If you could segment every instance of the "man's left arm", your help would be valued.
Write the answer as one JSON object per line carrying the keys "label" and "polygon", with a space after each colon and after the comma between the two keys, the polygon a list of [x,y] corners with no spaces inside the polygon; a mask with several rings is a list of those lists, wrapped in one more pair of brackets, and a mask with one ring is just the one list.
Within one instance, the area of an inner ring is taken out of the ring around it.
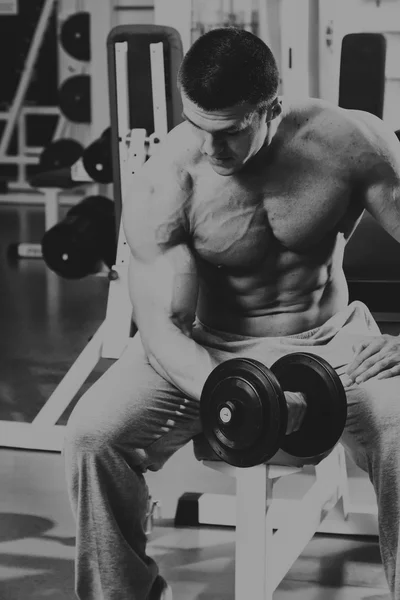
{"label": "man's left arm", "polygon": [[[370,147],[362,157],[362,168],[363,172],[361,185],[363,192],[364,207],[395,240],[400,243],[400,144],[398,138],[383,122],[372,115],[366,117],[370,134]],[[373,377],[381,379],[389,378],[400,374],[400,336],[383,335],[365,339],[355,350],[354,359],[348,368],[347,373],[351,380],[357,383],[362,383]]]}
{"label": "man's left arm", "polygon": [[396,135],[379,119],[370,115],[372,141],[363,158],[367,164],[361,166],[364,172],[361,178],[362,195],[365,208],[377,221],[396,241],[400,243],[400,144]]}

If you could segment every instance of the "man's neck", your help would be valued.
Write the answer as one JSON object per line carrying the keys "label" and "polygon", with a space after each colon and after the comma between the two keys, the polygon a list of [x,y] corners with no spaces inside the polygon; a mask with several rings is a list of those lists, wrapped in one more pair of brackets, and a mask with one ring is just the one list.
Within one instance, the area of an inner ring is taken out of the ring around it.
{"label": "man's neck", "polygon": [[252,157],[244,167],[243,172],[252,173],[256,173],[259,169],[264,167],[273,160],[274,154],[275,156],[277,132],[282,119],[280,116],[271,121],[264,141],[258,152]]}

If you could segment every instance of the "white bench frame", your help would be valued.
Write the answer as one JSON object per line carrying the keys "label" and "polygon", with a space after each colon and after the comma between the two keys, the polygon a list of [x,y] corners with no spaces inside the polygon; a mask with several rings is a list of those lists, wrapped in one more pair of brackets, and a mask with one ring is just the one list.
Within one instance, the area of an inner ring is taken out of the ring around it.
{"label": "white bench frame", "polygon": [[272,600],[274,592],[292,565],[317,531],[320,525],[329,512],[340,500],[343,518],[347,519],[349,508],[349,498],[345,456],[343,448],[339,443],[328,456],[315,467],[315,481],[301,499],[295,503],[292,510],[274,532],[277,526],[274,505],[273,489],[275,484],[281,477],[288,476],[301,472],[302,468],[269,464],[264,464],[249,468],[237,468],[220,461],[203,461],[204,465],[226,475],[236,478],[236,532],[235,555],[235,600]]}

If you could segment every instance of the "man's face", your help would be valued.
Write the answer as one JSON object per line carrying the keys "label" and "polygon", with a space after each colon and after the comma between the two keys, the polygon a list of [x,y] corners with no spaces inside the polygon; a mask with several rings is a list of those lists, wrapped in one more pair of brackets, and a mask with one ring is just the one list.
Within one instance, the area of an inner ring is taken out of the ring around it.
{"label": "man's face", "polygon": [[198,138],[200,150],[209,162],[214,171],[219,174],[225,176],[231,175],[239,171],[260,149],[266,141],[270,120],[268,116],[270,111],[260,116],[254,105],[247,104],[234,106],[230,108],[208,111],[201,108],[186,97],[182,91],[183,117],[189,124],[194,133]]}

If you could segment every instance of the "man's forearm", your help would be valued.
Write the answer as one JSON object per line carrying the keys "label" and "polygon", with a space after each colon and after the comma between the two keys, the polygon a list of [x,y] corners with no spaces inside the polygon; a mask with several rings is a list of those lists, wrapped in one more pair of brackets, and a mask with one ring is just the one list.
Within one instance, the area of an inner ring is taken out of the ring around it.
{"label": "man's forearm", "polygon": [[217,364],[206,349],[187,336],[177,327],[172,325],[164,331],[158,331],[156,335],[146,340],[142,334],[142,339],[150,364],[161,376],[183,392],[189,398],[199,400],[206,379]]}

